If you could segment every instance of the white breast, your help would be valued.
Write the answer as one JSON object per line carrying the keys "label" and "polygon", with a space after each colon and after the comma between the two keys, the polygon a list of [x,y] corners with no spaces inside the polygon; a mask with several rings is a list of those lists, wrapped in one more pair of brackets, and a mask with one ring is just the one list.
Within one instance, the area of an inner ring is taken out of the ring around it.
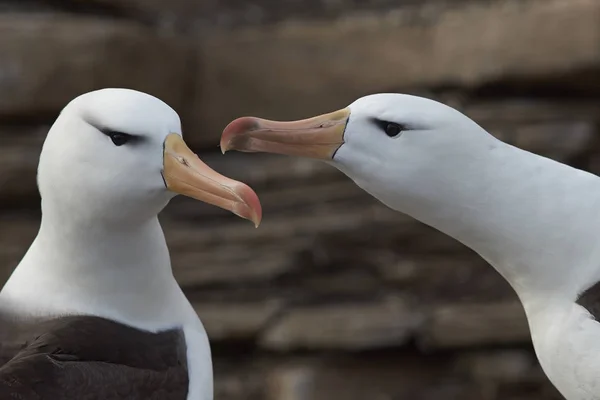
{"label": "white breast", "polygon": [[567,400],[600,400],[600,324],[582,307],[574,303],[566,304],[553,306],[539,313],[528,312],[528,318],[534,347],[542,368],[552,382]]}

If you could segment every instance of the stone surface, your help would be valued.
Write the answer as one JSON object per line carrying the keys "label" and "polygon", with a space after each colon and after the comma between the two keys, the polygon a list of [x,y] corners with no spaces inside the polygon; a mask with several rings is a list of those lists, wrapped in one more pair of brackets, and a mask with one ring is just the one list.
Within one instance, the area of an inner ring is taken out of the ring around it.
{"label": "stone surface", "polygon": [[537,368],[537,361],[534,356],[530,351],[520,350],[511,350],[507,351],[484,351],[467,354],[457,360],[457,369],[462,372],[465,372],[475,380],[482,382],[498,382],[503,383],[526,382],[534,381],[540,379],[540,372]]}
{"label": "stone surface", "polygon": [[212,0],[206,1],[173,0],[168,2],[157,0],[95,0],[91,1],[85,0],[75,0],[59,1],[51,0],[50,3],[60,4],[69,3],[80,7],[84,10],[90,3],[102,6],[106,6],[105,10],[111,11],[114,13],[125,12],[134,17],[138,13],[160,16],[166,18],[178,16],[178,20],[183,15],[198,12],[211,6],[214,8],[216,2]]}
{"label": "stone surface", "polygon": [[276,369],[268,376],[267,387],[267,399],[272,400],[308,400],[314,398],[315,394],[315,383],[317,372],[315,369],[304,365],[291,365]]}
{"label": "stone surface", "polygon": [[562,162],[568,162],[572,157],[576,157],[591,146],[594,139],[595,141],[596,128],[593,121],[574,121],[572,122],[560,122],[533,124],[514,127],[507,129],[507,132],[500,131],[491,133],[509,143],[521,148],[525,149],[538,153],[542,153],[546,156]]}
{"label": "stone surface", "polygon": [[211,340],[246,340],[253,339],[260,331],[281,309],[281,303],[275,300],[256,303],[207,303],[193,303],[194,307],[201,318]]}
{"label": "stone surface", "polygon": [[189,54],[186,50],[185,41],[163,36],[136,24],[90,17],[77,17],[61,14],[10,14],[0,14],[0,52],[3,56],[0,62],[0,118],[29,118],[33,121],[56,115],[73,98],[85,92],[104,87],[124,87],[145,91],[162,99],[184,114],[185,108],[183,95],[189,84]]}
{"label": "stone surface", "polygon": [[389,299],[383,303],[375,304],[355,304],[295,309],[290,310],[278,320],[273,321],[272,325],[265,331],[260,341],[262,346],[269,349],[286,350],[297,348],[305,348],[320,349],[325,348],[358,350],[403,344],[419,321],[419,316],[412,312],[407,304],[399,299]]}
{"label": "stone surface", "polygon": [[469,99],[467,103],[458,106],[470,117],[484,126],[488,124],[496,125],[501,122],[506,125],[547,123],[570,121],[583,121],[592,120],[596,122],[600,121],[600,104],[593,99],[583,99],[567,97],[561,100],[549,100],[542,97],[525,98],[517,95],[490,97],[484,100],[478,99]]}
{"label": "stone surface", "polygon": [[523,343],[530,340],[529,329],[521,304],[516,301],[508,303],[466,305],[441,305],[435,309],[424,329],[421,342],[424,347],[431,348],[442,348],[479,345]]}
{"label": "stone surface", "polygon": [[[331,19],[342,15],[350,10],[354,12],[379,11],[401,6],[414,6],[414,2],[410,0],[309,0],[302,1],[288,0],[219,1],[215,0],[194,1],[188,0],[175,0],[167,2],[156,0],[49,0],[50,4],[81,6],[80,10],[85,10],[97,5],[112,13],[119,14],[125,13],[133,17],[140,15],[168,23],[172,28],[193,26],[203,30],[218,28],[227,29],[248,25],[264,25],[292,18],[314,19]],[[430,3],[443,5],[445,0],[434,0]],[[465,0],[452,0],[453,3],[461,3]]]}
{"label": "stone surface", "polygon": [[[502,380],[498,382],[471,375],[462,367],[454,368],[458,364],[468,364],[460,354],[449,352],[434,356],[417,356],[413,354],[397,354],[389,351],[375,354],[363,353],[353,355],[349,354],[334,356],[300,355],[288,356],[285,360],[275,357],[252,357],[219,359],[215,366],[217,397],[235,400],[250,399],[281,400],[326,400],[337,398],[356,400],[389,399],[417,399],[428,400],[451,399],[484,400],[558,400],[563,398],[552,388],[543,384],[545,378],[538,373],[539,369],[534,362],[525,367],[518,362],[522,380],[513,375],[519,381]],[[519,358],[523,360],[535,360],[535,356],[531,350],[520,349],[511,351],[503,358],[502,353],[472,352],[469,357],[487,363],[486,368],[497,370]]]}
{"label": "stone surface", "polygon": [[9,205],[21,204],[28,201],[37,201],[38,195],[36,184],[36,174],[40,151],[49,126],[29,127],[9,127],[0,125],[0,188],[0,204]]}
{"label": "stone surface", "polygon": [[[349,356],[317,362],[310,360],[291,362],[277,369],[277,373],[269,376],[271,382],[280,385],[269,385],[269,393],[273,393],[273,399],[323,400],[337,398],[356,400],[379,399],[437,399],[444,398],[481,400],[484,388],[468,380],[444,372],[448,366],[449,358],[435,357],[426,359],[409,356],[389,357],[380,354],[375,356],[362,354],[353,357]],[[426,364],[429,373],[423,376],[423,368]]]}
{"label": "stone surface", "polygon": [[387,16],[359,16],[332,22],[288,23],[272,27],[248,29],[204,36],[198,39],[202,69],[196,106],[199,124],[207,128],[207,138],[218,134],[230,120],[243,115],[253,115],[281,119],[296,119],[342,108],[357,98],[368,93],[429,85],[477,85],[487,81],[519,76],[523,78],[566,73],[600,64],[600,3],[593,0],[547,0],[539,1],[490,3],[417,16],[409,11],[390,12]]}
{"label": "stone surface", "polygon": [[[177,267],[174,274],[181,285],[187,287],[195,287],[202,285],[237,282],[267,281],[273,279],[289,270],[293,267],[293,259],[286,252],[271,246],[263,246],[259,249],[229,246],[221,252],[215,249],[211,251],[206,248],[196,250],[189,248],[182,250],[173,256],[172,261]],[[285,250],[292,252],[293,247],[286,245]]]}

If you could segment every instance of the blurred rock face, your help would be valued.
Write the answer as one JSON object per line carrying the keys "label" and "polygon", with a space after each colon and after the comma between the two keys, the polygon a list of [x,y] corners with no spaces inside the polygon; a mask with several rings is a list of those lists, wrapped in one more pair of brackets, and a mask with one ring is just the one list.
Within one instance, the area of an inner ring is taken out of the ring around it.
{"label": "blurred rock face", "polygon": [[266,218],[258,231],[216,208],[177,198],[162,216],[176,275],[192,299],[213,341],[216,370],[216,398],[225,400],[434,399],[560,399],[540,371],[530,345],[526,320],[515,295],[495,271],[456,241],[380,205],[331,167],[311,161],[259,155],[221,154],[217,146],[221,130],[231,118],[252,114],[278,119],[299,118],[336,109],[369,92],[398,91],[433,97],[460,109],[499,138],[523,148],[596,173],[600,171],[600,3],[591,0],[459,1],[316,0],[310,1],[127,1],[120,0],[28,2],[1,0],[0,13],[0,281],[4,281],[23,254],[39,226],[39,200],[35,184],[36,164],[45,133],[62,107],[76,95],[101,87],[128,87],[148,92],[169,102],[183,117],[186,139],[212,168],[255,187],[263,203]]}

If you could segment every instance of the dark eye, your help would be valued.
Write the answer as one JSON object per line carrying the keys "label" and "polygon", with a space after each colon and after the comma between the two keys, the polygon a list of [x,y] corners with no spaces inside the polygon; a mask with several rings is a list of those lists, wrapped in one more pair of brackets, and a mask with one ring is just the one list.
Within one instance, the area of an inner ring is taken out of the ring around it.
{"label": "dark eye", "polygon": [[399,125],[395,123],[387,123],[385,127],[385,133],[390,137],[394,137],[401,133],[403,128]]}
{"label": "dark eye", "polygon": [[127,143],[131,140],[132,136],[121,132],[107,132],[106,134],[116,146],[121,146]]}
{"label": "dark eye", "polygon": [[377,127],[386,133],[386,135],[392,138],[399,136],[402,132],[407,130],[407,128],[401,124],[373,118],[372,121]]}

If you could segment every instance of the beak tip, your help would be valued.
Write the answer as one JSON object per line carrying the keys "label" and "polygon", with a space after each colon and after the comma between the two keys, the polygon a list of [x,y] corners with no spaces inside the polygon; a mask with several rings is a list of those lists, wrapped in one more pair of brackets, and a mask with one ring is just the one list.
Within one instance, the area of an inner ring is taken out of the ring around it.
{"label": "beak tip", "polygon": [[224,129],[222,133],[221,140],[221,148],[223,153],[229,150],[236,149],[235,143],[235,139],[251,131],[256,129],[259,125],[259,119],[252,117],[241,117],[234,120],[227,125]]}
{"label": "beak tip", "polygon": [[251,219],[255,226],[255,228],[258,228],[262,220],[262,210],[259,202],[258,201],[258,206],[254,206],[257,208],[253,209],[253,214]]}
{"label": "beak tip", "polygon": [[238,215],[253,222],[256,229],[260,225],[262,218],[262,207],[257,194],[247,185],[242,183],[235,190],[240,199],[239,206],[235,212]]}

